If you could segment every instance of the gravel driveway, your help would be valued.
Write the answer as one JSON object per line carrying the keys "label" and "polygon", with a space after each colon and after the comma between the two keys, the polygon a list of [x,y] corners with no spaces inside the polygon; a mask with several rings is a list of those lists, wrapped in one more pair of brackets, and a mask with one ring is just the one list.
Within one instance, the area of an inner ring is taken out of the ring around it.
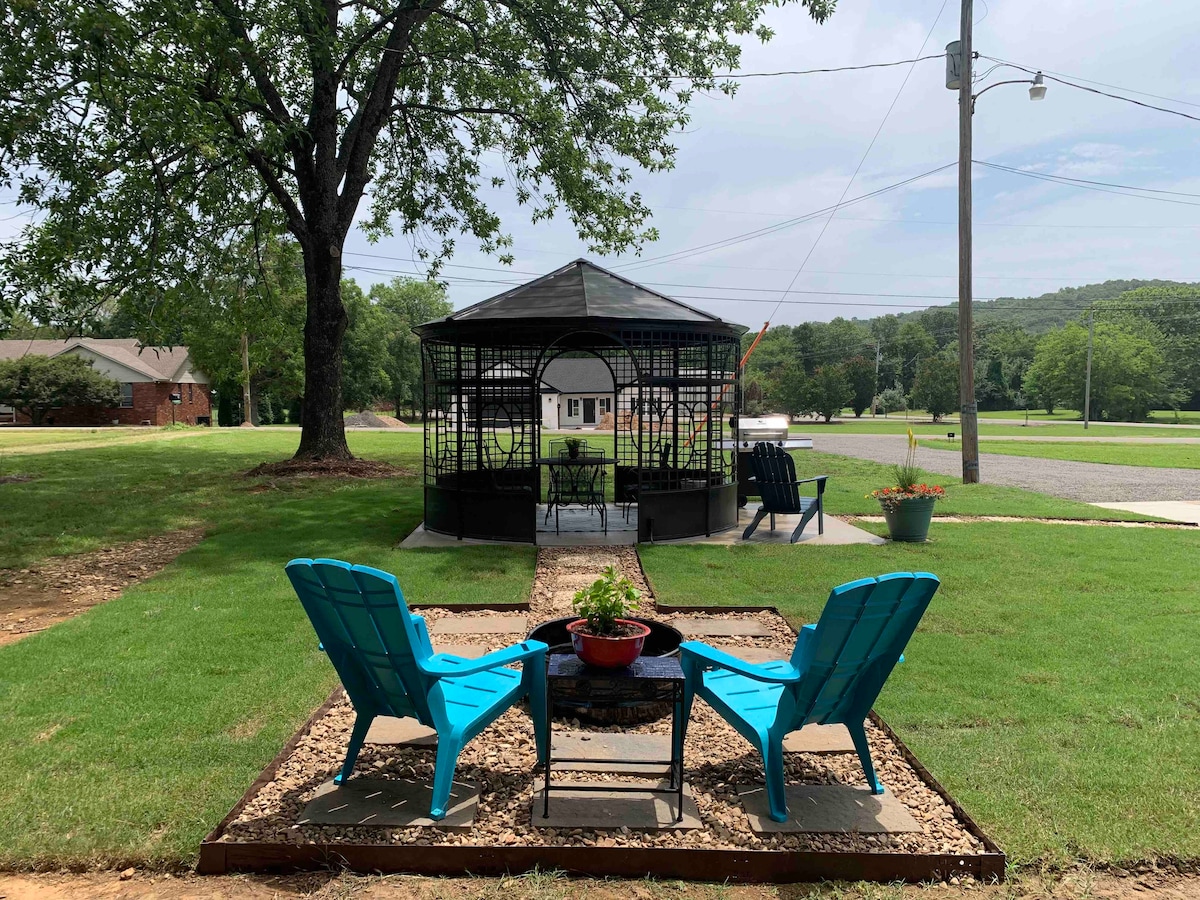
{"label": "gravel driveway", "polygon": [[[1169,501],[1200,500],[1200,470],[1142,467],[983,453],[979,462],[983,482],[1027,489],[1054,496],[1088,502]],[[894,464],[903,460],[907,438],[903,435],[835,435],[816,432],[814,436],[814,450]],[[948,475],[962,476],[961,453],[920,447],[917,462],[925,470]]]}

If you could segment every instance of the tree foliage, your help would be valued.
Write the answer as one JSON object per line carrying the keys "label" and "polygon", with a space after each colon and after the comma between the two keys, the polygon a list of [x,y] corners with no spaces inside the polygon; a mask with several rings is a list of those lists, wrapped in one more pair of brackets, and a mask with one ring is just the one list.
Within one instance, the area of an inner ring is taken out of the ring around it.
{"label": "tree foliage", "polygon": [[929,412],[934,422],[938,421],[947,413],[957,408],[959,404],[959,364],[957,358],[948,354],[938,354],[924,359],[918,368],[912,391],[911,403],[914,408],[923,409]]}
{"label": "tree foliage", "polygon": [[[43,318],[71,316],[113,298],[137,311],[145,339],[153,338],[155,311],[167,290],[195,297],[209,267],[226,272],[225,258],[249,236],[287,229],[301,248],[306,285],[304,427],[297,457],[349,457],[341,415],[341,349],[348,316],[340,294],[343,242],[356,222],[371,236],[412,235],[420,258],[443,259],[464,235],[488,252],[504,253],[510,241],[484,189],[508,189],[536,221],[564,211],[582,239],[597,251],[622,252],[653,236],[646,204],[630,187],[633,167],[662,172],[674,163],[673,137],[686,123],[693,91],[735,90],[713,73],[738,67],[740,35],[771,36],[757,22],[770,0],[694,0],[605,4],[589,0],[203,0],[131,0],[118,4],[89,0],[23,0],[0,9],[0,183],[17,183],[22,199],[45,213],[4,259],[5,296],[18,296]],[[819,22],[832,12],[833,0],[799,0]]]}
{"label": "tree foliage", "polygon": [[842,366],[829,365],[816,368],[811,376],[805,379],[800,386],[800,404],[804,413],[823,418],[828,422],[841,413],[842,409],[851,399],[853,392]]}
{"label": "tree foliage", "polygon": [[[1097,321],[1094,327],[1090,417],[1095,419],[1110,418],[1131,421],[1143,420],[1163,398],[1167,387],[1163,354],[1156,344],[1151,325],[1126,318],[1122,321]],[[1038,344],[1035,358],[1029,374],[1043,402],[1082,410],[1084,405],[1087,358],[1088,330],[1086,325],[1076,322],[1046,334]]]}
{"label": "tree foliage", "polygon": [[407,404],[412,410],[421,404],[423,392],[422,366],[419,340],[412,330],[418,325],[450,315],[453,309],[442,286],[435,282],[395,277],[391,282],[373,284],[368,293],[369,300],[389,316],[388,362],[386,368],[391,384],[391,395],[399,415],[402,406]]}
{"label": "tree foliage", "polygon": [[120,403],[120,383],[94,370],[92,361],[70,353],[54,357],[30,355],[11,360],[0,360],[0,401],[27,415],[34,426],[43,424],[46,416],[53,408],[69,406],[96,406],[115,409]]}
{"label": "tree foliage", "polygon": [[864,411],[870,408],[875,396],[876,388],[876,379],[874,363],[861,356],[856,356],[846,361],[843,365],[843,371],[848,381],[851,391],[849,403],[856,417],[860,417]]}

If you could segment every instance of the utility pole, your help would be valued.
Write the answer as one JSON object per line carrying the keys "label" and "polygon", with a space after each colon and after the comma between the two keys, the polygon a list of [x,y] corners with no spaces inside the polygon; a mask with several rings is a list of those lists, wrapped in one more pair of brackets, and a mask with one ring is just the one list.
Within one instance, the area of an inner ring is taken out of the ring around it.
{"label": "utility pole", "polygon": [[881,360],[881,344],[877,338],[876,347],[875,372],[875,387],[872,400],[872,418],[876,417],[877,403],[879,392],[879,372]]}
{"label": "utility pole", "polygon": [[962,0],[960,24],[959,58],[959,150],[958,173],[959,296],[960,416],[963,483],[971,484],[980,482],[977,409],[974,386],[972,283],[972,88],[973,52],[972,42],[973,0]]}
{"label": "utility pole", "polygon": [[1089,427],[1090,411],[1091,378],[1094,336],[1094,308],[1089,306],[1088,337],[1087,357],[1085,383],[1084,422],[1083,426],[1086,431]]}

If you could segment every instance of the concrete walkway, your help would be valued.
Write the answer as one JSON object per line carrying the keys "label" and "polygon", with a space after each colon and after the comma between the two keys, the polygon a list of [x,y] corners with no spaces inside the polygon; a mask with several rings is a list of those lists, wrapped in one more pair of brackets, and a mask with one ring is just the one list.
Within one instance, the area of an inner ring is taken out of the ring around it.
{"label": "concrete walkway", "polygon": [[[982,482],[1017,487],[1063,498],[1099,504],[1105,503],[1200,500],[1200,470],[1117,465],[984,453],[979,458]],[[814,450],[893,464],[903,460],[906,449],[906,435],[814,435]],[[961,452],[920,447],[917,464],[928,471],[961,477]]]}

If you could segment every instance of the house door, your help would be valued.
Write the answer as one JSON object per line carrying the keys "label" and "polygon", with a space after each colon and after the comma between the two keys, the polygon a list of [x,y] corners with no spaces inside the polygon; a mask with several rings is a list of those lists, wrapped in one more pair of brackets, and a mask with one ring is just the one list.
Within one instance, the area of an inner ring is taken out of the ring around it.
{"label": "house door", "polygon": [[582,403],[583,414],[582,417],[584,425],[593,425],[597,424],[596,412],[597,407],[595,398],[583,398]]}

